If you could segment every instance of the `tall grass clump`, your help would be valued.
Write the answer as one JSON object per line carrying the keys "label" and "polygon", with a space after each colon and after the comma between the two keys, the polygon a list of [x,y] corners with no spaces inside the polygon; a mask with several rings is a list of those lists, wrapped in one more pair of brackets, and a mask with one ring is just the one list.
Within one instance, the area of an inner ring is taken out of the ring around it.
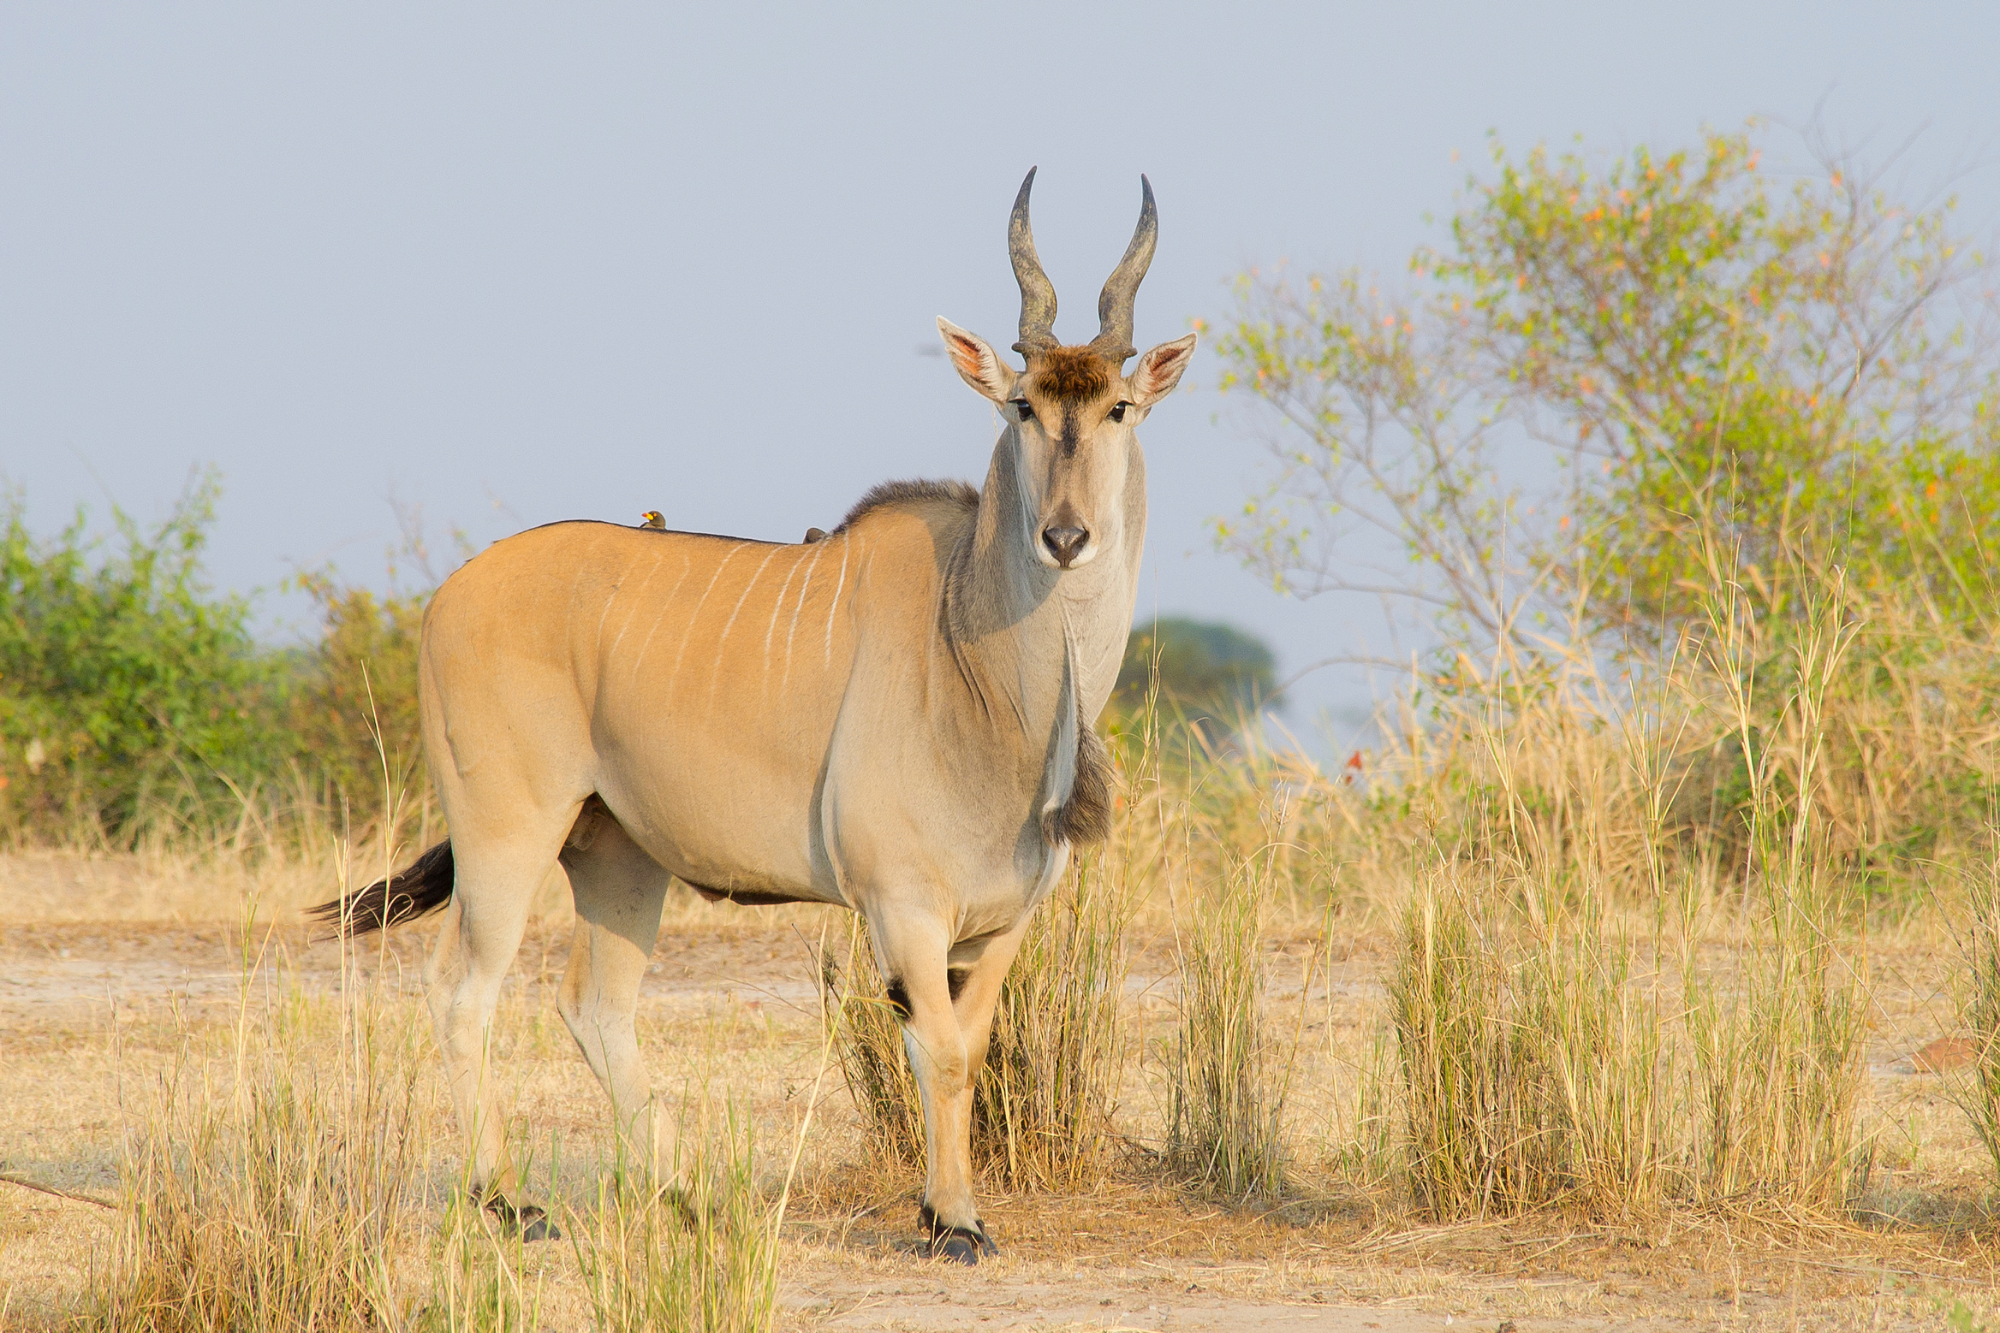
{"label": "tall grass clump", "polygon": [[1633,975],[1631,946],[1608,937],[1591,915],[1467,867],[1447,867],[1427,875],[1406,909],[1390,993],[1405,1098],[1407,1181],[1420,1211],[1446,1221],[1546,1207],[1568,1208],[1598,1215],[1642,1212],[1664,1199],[1673,1181],[1672,1090],[1658,1002]]}
{"label": "tall grass clump", "polygon": [[[1870,1154],[1860,1123],[1867,986],[1865,953],[1838,943],[1852,935],[1860,900],[1824,828],[1828,705],[1856,630],[1837,575],[1779,646],[1771,646],[1720,561],[1707,632],[1671,656],[1647,699],[1608,690],[1586,652],[1538,662],[1544,683],[1516,693],[1499,670],[1438,715],[1430,770],[1412,779],[1417,795],[1451,817],[1404,917],[1391,992],[1407,1106],[1407,1171],[1413,1197],[1429,1215],[1450,1219],[1543,1207],[1639,1213],[1670,1204],[1829,1218],[1845,1210],[1866,1179]],[[1740,824],[1673,826],[1671,811],[1693,768],[1685,758],[1727,748],[1741,776]],[[1632,941],[1643,932],[1654,939],[1650,960]]]}
{"label": "tall grass clump", "polygon": [[1685,978],[1702,1118],[1698,1152],[1700,1193],[1709,1202],[1773,1202],[1825,1213],[1843,1208],[1867,1177],[1868,1159],[1858,1125],[1866,1015],[1865,978],[1835,944],[1846,918],[1839,900],[1840,872],[1820,817],[1826,762],[1828,700],[1856,631],[1837,576],[1825,594],[1808,600],[1803,623],[1783,653],[1777,709],[1759,699],[1760,629],[1734,579],[1718,574],[1705,651],[1748,776],[1743,882],[1753,898],[1754,929],[1743,943],[1742,974],[1734,987],[1696,976],[1691,958]]}
{"label": "tall grass clump", "polygon": [[777,1291],[777,1227],[781,1210],[764,1197],[756,1183],[754,1147],[749,1125],[730,1110],[720,1112],[720,1124],[710,1124],[711,1110],[704,1102],[692,1133],[684,1123],[673,1165],[673,1187],[663,1192],[616,1170],[600,1184],[595,1208],[586,1215],[571,1215],[571,1236],[595,1325],[602,1333],[767,1333],[775,1319]]}
{"label": "tall grass clump", "polygon": [[825,950],[820,957],[822,1006],[828,1039],[837,1057],[848,1091],[863,1121],[870,1150],[891,1165],[921,1166],[924,1160],[925,1132],[919,1090],[908,1064],[900,1019],[888,998],[861,918],[849,916],[844,961]]}
{"label": "tall grass clump", "polygon": [[1955,1098],[1971,1123],[1987,1153],[1996,1178],[2000,1180],[2000,836],[1970,894],[1971,920],[1963,938],[1964,978],[1960,1002],[1960,1023],[1973,1045],[1973,1058],[1964,1078],[1954,1087]]}
{"label": "tall grass clump", "polygon": [[1633,907],[1661,885],[1657,832],[1662,797],[1652,783],[1662,766],[1654,734],[1635,709],[1617,715],[1627,726],[1608,726],[1601,682],[1589,657],[1549,654],[1522,671],[1494,662],[1483,676],[1463,659],[1416,752],[1406,791],[1417,827],[1430,835],[1408,855],[1415,886],[1404,909],[1389,990],[1404,1103],[1406,1181],[1420,1210],[1441,1221],[1550,1207],[1604,1218],[1645,1213],[1674,1191],[1685,1147],[1670,1025],[1674,1008],[1637,945]]}
{"label": "tall grass clump", "polygon": [[209,1330],[372,1330],[399,1324],[403,1291],[393,1257],[408,1241],[422,1167],[416,1093],[421,1039],[417,1026],[363,1000],[328,1002],[288,995],[260,1014],[248,970],[228,1064],[205,1061],[190,1041],[137,1120],[125,1172],[122,1224],[87,1328],[154,1333],[205,1333]]}
{"label": "tall grass clump", "polygon": [[[986,1055],[975,1074],[972,1145],[975,1163],[1004,1189],[1063,1191],[1088,1188],[1101,1180],[1115,1158],[1116,1138],[1111,1123],[1124,1057],[1123,1031],[1117,1014],[1127,970],[1125,935],[1135,902],[1115,856],[1086,853],[1037,909],[1001,988]],[[875,1149],[891,1161],[910,1166],[923,1165],[925,1139],[920,1097],[908,1065],[902,1026],[886,995],[859,917],[850,921],[845,963],[822,959],[822,987],[834,1050]]]}
{"label": "tall grass clump", "polygon": [[1765,914],[1763,937],[1749,943],[1736,989],[1715,978],[1694,983],[1688,1023],[1697,1101],[1695,1198],[1707,1205],[1760,1211],[1773,1209],[1822,1217],[1842,1214],[1866,1183],[1872,1158],[1860,1122],[1866,1006],[1865,989],[1827,939],[1809,904],[1786,904]]}
{"label": "tall grass clump", "polygon": [[1116,1137],[1111,1123],[1126,1052],[1120,1011],[1128,965],[1126,932],[1136,905],[1124,863],[1111,849],[1085,854],[1036,915],[999,993],[990,1045],[975,1084],[973,1147],[987,1178],[1007,1189],[1064,1192],[1086,1190],[1100,1182],[1115,1158]]}
{"label": "tall grass clump", "polygon": [[[1543,683],[1522,693],[1498,670],[1437,714],[1429,768],[1411,779],[1413,796],[1449,816],[1404,916],[1391,992],[1406,1102],[1407,1178],[1418,1206],[1440,1220],[1552,1207],[1605,1216],[1680,1205],[1830,1218],[1846,1208],[1866,1179],[1869,1157],[1860,1122],[1867,985],[1864,954],[1838,942],[1852,936],[1857,904],[1822,824],[1828,701],[1854,630],[1838,579],[1787,641],[1773,650],[1721,569],[1709,631],[1670,659],[1649,700],[1607,689],[1587,653],[1536,662]],[[1670,813],[1691,769],[1686,758],[1727,747],[1742,767],[1741,825],[1674,827]],[[1651,935],[1650,958],[1634,941]]]}
{"label": "tall grass clump", "polygon": [[1263,938],[1272,900],[1277,849],[1268,843],[1221,876],[1198,875],[1189,886],[1176,932],[1179,1012],[1169,1074],[1167,1161],[1178,1176],[1229,1197],[1279,1196],[1285,1188],[1286,1158],[1282,1119],[1287,1067],[1278,1059],[1265,1001]]}

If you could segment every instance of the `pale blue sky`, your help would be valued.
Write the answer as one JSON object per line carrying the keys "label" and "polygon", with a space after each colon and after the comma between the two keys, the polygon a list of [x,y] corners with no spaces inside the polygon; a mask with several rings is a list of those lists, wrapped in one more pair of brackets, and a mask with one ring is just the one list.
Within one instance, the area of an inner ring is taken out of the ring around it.
{"label": "pale blue sky", "polygon": [[[989,411],[927,347],[937,313],[1007,344],[1017,305],[1003,244],[1006,209],[1026,167],[1039,163],[1035,230],[1073,339],[1093,334],[1095,292],[1130,234],[1142,170],[1159,193],[1161,246],[1137,306],[1141,347],[1226,311],[1228,277],[1249,264],[1401,266],[1497,131],[1513,146],[1582,137],[1592,150],[1675,143],[1764,114],[1779,169],[1809,119],[1882,159],[1922,129],[1903,166],[1915,189],[1951,184],[1975,235],[2000,226],[2000,100],[1992,92],[2000,9],[1978,5],[1149,5],[827,6],[8,6],[0,14],[0,475],[25,489],[36,526],[57,527],[78,502],[159,516],[196,463],[218,464],[227,487],[210,566],[224,587],[269,588],[300,565],[380,581],[394,495],[483,543],[529,523],[583,516],[629,521],[656,506],[673,525],[786,539],[834,519],[873,481],[896,475],[982,476],[993,434]],[[1373,606],[1285,602],[1211,549],[1203,520],[1239,504],[1260,473],[1260,453],[1216,401],[1207,357],[1144,430],[1152,477],[1151,566],[1141,609],[1224,617],[1269,636],[1288,665],[1383,643]],[[1357,680],[1324,672],[1298,691],[1304,709],[1357,697]],[[306,622],[305,606],[268,593],[259,604],[274,633]]]}

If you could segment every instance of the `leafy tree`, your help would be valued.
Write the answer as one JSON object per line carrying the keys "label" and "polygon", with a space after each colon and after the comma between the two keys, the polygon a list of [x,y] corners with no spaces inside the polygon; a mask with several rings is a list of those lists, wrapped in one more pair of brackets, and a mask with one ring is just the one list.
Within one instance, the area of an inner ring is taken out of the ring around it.
{"label": "leafy tree", "polygon": [[[1513,645],[1557,619],[1667,642],[1702,619],[1718,551],[1743,574],[1759,617],[1788,620],[1837,563],[1852,586],[1910,593],[1939,621],[1983,620],[1994,609],[1986,532],[2000,513],[1993,322],[1968,283],[1980,262],[1948,229],[1949,208],[1903,208],[1841,163],[1786,188],[1771,182],[1748,135],[1711,135],[1697,150],[1657,154],[1643,147],[1595,172],[1581,155],[1493,153],[1494,179],[1471,183],[1444,249],[1417,253],[1409,291],[1385,292],[1362,274],[1241,279],[1239,312],[1220,341],[1225,390],[1247,391],[1274,414],[1281,471],[1268,492],[1218,528],[1222,541],[1284,588],[1306,596],[1337,588],[1387,594],[1431,608],[1453,646]],[[1508,484],[1504,455],[1524,438],[1549,446],[1561,465],[1543,487]],[[1402,560],[1357,559],[1352,535],[1371,526],[1402,546]]]}
{"label": "leafy tree", "polygon": [[1164,616],[1134,631],[1128,641],[1113,699],[1113,708],[1126,713],[1144,704],[1156,675],[1162,700],[1188,718],[1206,717],[1230,727],[1259,709],[1277,703],[1274,654],[1260,638],[1226,624]]}

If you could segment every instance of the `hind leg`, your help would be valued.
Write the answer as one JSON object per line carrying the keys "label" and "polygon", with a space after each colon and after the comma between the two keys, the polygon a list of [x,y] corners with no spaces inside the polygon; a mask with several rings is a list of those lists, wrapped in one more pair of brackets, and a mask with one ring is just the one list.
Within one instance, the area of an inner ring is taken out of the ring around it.
{"label": "hind leg", "polygon": [[575,808],[547,818],[524,817],[506,829],[484,828],[470,818],[452,821],[452,839],[456,873],[453,899],[433,954],[425,969],[427,995],[460,1126],[469,1144],[471,1188],[505,1223],[520,1226],[528,1240],[554,1234],[539,1209],[520,1207],[518,1173],[506,1149],[505,1112],[490,1068],[491,1022],[504,976],[517,954],[536,890],[555,866],[557,849],[575,814]]}
{"label": "hind leg", "polygon": [[571,1033],[609,1097],[628,1163],[651,1179],[662,1161],[649,1079],[633,1026],[638,990],[658,934],[670,874],[633,842],[608,811],[586,808],[562,854],[573,892],[578,920],[558,1006]]}

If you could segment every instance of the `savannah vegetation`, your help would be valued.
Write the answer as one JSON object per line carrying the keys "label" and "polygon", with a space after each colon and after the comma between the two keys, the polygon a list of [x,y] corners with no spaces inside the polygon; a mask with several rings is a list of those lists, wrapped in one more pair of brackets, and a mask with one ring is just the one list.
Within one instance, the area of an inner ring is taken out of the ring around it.
{"label": "savannah vegetation", "polygon": [[[1429,646],[1385,668],[1375,739],[1330,773],[1240,725],[1283,697],[1269,650],[1225,627],[1161,620],[1136,632],[1106,728],[1121,775],[1115,827],[1044,904],[1004,992],[975,1107],[975,1152],[991,1191],[1064,1200],[1143,1186],[1209,1210],[1355,1222],[1354,1236],[1444,1234],[1501,1220],[1630,1236],[1939,1256],[1988,1282],[2000,1161],[2000,789],[1996,789],[2000,371],[1991,270],[1943,204],[1915,206],[1836,153],[1803,175],[1768,172],[1755,131],[1617,155],[1494,148],[1407,274],[1249,272],[1213,330],[1225,410],[1271,447],[1268,488],[1216,523],[1217,540],[1288,595],[1385,598]],[[0,821],[15,846],[183,847],[191,857],[302,857],[356,883],[430,836],[412,707],[419,593],[382,599],[325,575],[309,581],[326,623],[317,645],[274,653],[249,635],[247,606],[204,587],[198,558],[215,491],[203,481],[161,527],[31,538],[15,496],[0,549]],[[335,995],[245,1005],[231,1034],[189,1043],[126,1154],[119,1244],[77,1317],[101,1328],[328,1327],[515,1327],[539,1312],[522,1249],[408,1169],[420,1078],[435,1077],[414,1005],[352,958]],[[781,1117],[755,1120],[704,1075],[683,1085],[684,1195],[664,1205],[607,1157],[559,1208],[579,1308],[599,1328],[765,1328],[774,1323],[785,1219],[919,1179],[922,1133],[896,1024],[851,924],[799,913],[820,1001]],[[1878,1075],[1913,1030],[1957,1039],[1932,1095]],[[831,1162],[807,1144],[808,1116],[855,1126]],[[544,1012],[514,1041],[557,1044]]]}
{"label": "savannah vegetation", "polygon": [[[114,508],[108,533],[93,532],[82,510],[54,536],[38,537],[28,524],[27,497],[15,491],[0,498],[0,841],[130,850],[144,843],[192,846],[225,839],[233,852],[298,839],[327,819],[365,826],[380,818],[386,794],[421,790],[415,655],[425,591],[382,594],[343,581],[331,567],[298,576],[321,616],[321,636],[311,645],[274,647],[257,641],[247,598],[216,593],[205,580],[200,558],[214,521],[222,483],[213,473],[198,473],[164,520],[149,528]],[[404,564],[424,561],[420,528],[412,528],[399,553]]]}

